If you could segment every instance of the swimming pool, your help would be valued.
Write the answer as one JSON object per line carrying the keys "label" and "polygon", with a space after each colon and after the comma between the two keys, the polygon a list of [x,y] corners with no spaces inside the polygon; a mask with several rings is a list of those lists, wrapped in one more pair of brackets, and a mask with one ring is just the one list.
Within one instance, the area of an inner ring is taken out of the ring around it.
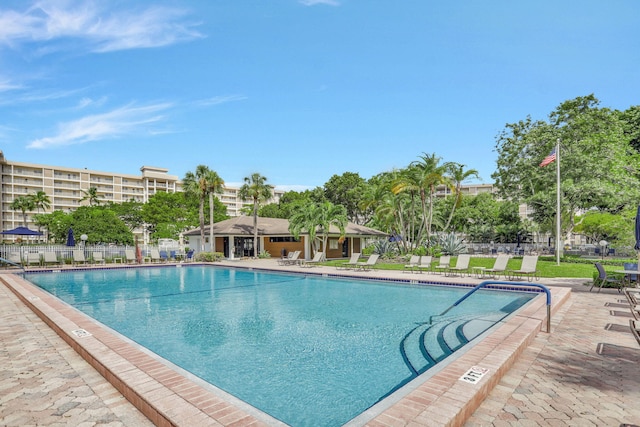
{"label": "swimming pool", "polygon": [[[291,425],[342,425],[417,375],[423,369],[415,359],[423,352],[422,343],[430,340],[426,323],[431,315],[440,313],[468,290],[434,286],[416,286],[231,269],[192,266],[180,268],[152,268],[87,271],[29,275],[30,280],[82,311],[185,369]],[[459,333],[475,336],[493,323],[472,318],[500,319],[535,296],[531,294],[481,291],[450,313],[454,336]],[[441,328],[430,339],[445,340],[446,329]]]}

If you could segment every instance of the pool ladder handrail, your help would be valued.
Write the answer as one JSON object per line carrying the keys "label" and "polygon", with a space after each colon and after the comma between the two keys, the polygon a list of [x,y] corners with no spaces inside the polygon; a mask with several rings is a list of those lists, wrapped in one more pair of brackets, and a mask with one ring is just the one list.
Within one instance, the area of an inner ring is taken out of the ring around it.
{"label": "pool ladder handrail", "polygon": [[[549,289],[543,285],[535,283],[524,283],[505,281],[499,281],[490,280],[482,282],[467,293],[439,315],[438,317],[444,316],[449,311],[457,306],[478,290],[488,285],[506,285],[511,286],[534,287],[542,289],[546,295],[547,317],[547,328],[546,332],[550,334],[551,324],[551,294]],[[429,322],[431,325],[434,316],[430,316]]]}
{"label": "pool ladder handrail", "polygon": [[18,263],[5,259],[1,257],[0,258],[0,262],[5,263],[11,265],[13,265],[20,268],[24,270],[24,266],[22,264]]}

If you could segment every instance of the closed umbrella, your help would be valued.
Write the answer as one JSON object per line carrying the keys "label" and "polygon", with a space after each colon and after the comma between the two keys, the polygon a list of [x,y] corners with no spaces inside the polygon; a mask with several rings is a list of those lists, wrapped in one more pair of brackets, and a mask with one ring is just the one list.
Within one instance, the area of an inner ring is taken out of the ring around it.
{"label": "closed umbrella", "polygon": [[69,228],[67,235],[66,247],[67,246],[71,247],[75,246],[75,242],[74,233],[72,228]]}

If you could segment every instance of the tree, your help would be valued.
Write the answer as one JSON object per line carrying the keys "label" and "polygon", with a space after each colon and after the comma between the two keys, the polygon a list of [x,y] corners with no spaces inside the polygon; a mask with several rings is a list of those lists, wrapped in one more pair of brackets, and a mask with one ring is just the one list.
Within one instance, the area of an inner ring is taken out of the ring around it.
{"label": "tree", "polygon": [[454,199],[448,219],[442,231],[446,231],[449,227],[456,209],[460,206],[462,198],[461,190],[462,184],[465,180],[473,177],[478,178],[480,173],[475,169],[465,169],[466,165],[453,162],[449,164],[449,172],[451,180],[454,184]]}
{"label": "tree", "polygon": [[116,216],[115,212],[102,206],[82,206],[69,214],[72,220],[70,225],[74,230],[77,235],[86,234],[88,238],[87,243],[91,244],[104,243],[126,244],[130,245],[134,244],[133,234],[124,222]]}
{"label": "tree", "polygon": [[216,251],[215,239],[213,230],[214,218],[215,207],[214,202],[214,194],[222,194],[223,190],[224,180],[214,171],[209,171],[206,177],[207,189],[208,194],[209,198],[210,232],[210,240],[211,244],[212,252]]}
{"label": "tree", "polygon": [[640,154],[632,147],[619,113],[598,106],[599,102],[592,94],[561,103],[549,116],[548,121],[532,121],[530,117],[517,123],[507,124],[505,130],[497,137],[496,150],[498,154],[497,169],[493,176],[500,195],[506,199],[529,204],[534,210],[536,220],[541,224],[552,224],[556,213],[555,202],[556,180],[555,167],[538,167],[541,161],[560,140],[562,223],[563,233],[571,232],[576,225],[575,216],[577,212],[594,208],[614,213],[637,201],[640,195]]}
{"label": "tree", "polygon": [[68,229],[71,227],[72,222],[72,218],[70,214],[67,214],[61,211],[54,211],[49,214],[36,214],[33,218],[35,224],[40,228],[45,228],[47,231],[48,240],[57,243],[62,243],[66,241]]}
{"label": "tree", "polygon": [[144,221],[142,211],[144,204],[136,201],[132,200],[134,199],[120,203],[108,202],[105,206],[109,209],[115,212],[118,217],[124,222],[131,231],[140,228],[144,225]]}
{"label": "tree", "polygon": [[211,190],[212,185],[211,180],[219,179],[216,173],[212,171],[205,165],[198,165],[196,168],[195,173],[190,171],[186,173],[183,182],[183,189],[188,196],[196,197],[199,202],[199,217],[201,244],[201,250],[204,251],[205,247],[204,227],[205,225],[204,208],[205,202]]}
{"label": "tree", "polygon": [[[194,200],[182,192],[175,193],[159,192],[151,197],[142,207],[141,212],[142,218],[147,229],[151,232],[152,240],[156,241],[159,238],[178,238],[180,232],[193,228],[198,227],[198,202]],[[224,211],[224,206],[218,206],[216,210],[216,215],[221,215]],[[216,203],[222,204],[216,199]]]}
{"label": "tree", "polygon": [[[290,224],[289,229],[295,238],[299,238],[300,234],[304,231],[308,232],[314,253],[318,252],[318,246],[316,241],[320,240],[321,246],[326,255],[329,231],[332,225],[337,227],[340,232],[340,239],[343,239],[345,235],[345,229],[348,222],[346,207],[339,205],[335,205],[328,201],[326,202],[306,204],[300,204],[289,220]],[[317,232],[321,235],[320,239],[317,238]]]}
{"label": "tree", "polygon": [[87,190],[82,190],[82,191],[84,195],[81,199],[81,201],[85,201],[86,199],[89,203],[89,206],[101,205],[101,199],[104,197],[98,193],[98,189],[95,187],[91,187]]}
{"label": "tree", "polygon": [[39,214],[43,210],[50,209],[50,200],[48,196],[45,192],[41,190],[30,196],[33,202],[35,207]]}
{"label": "tree", "polygon": [[257,256],[258,240],[258,231],[257,224],[258,210],[260,203],[267,201],[272,197],[273,191],[273,186],[266,184],[267,178],[258,173],[254,173],[250,176],[244,178],[244,182],[239,191],[240,200],[247,201],[251,200],[253,203],[253,224],[254,240],[253,245],[254,257]]}
{"label": "tree", "polygon": [[24,227],[27,227],[27,219],[26,212],[35,210],[35,204],[32,197],[26,196],[18,196],[12,201],[10,205],[12,210],[18,210],[22,212],[23,222]]}
{"label": "tree", "polygon": [[360,177],[358,173],[346,172],[341,175],[333,175],[324,186],[324,190],[327,200],[336,205],[341,205],[346,208],[348,219],[353,222],[359,224],[364,224],[368,218],[366,214],[368,212],[362,210],[362,200],[367,184],[365,180]]}

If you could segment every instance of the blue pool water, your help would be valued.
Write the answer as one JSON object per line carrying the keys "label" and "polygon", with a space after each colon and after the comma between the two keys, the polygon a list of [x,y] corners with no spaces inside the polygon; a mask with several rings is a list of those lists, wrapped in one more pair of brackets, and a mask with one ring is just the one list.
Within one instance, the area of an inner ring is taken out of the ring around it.
{"label": "blue pool water", "polygon": [[188,371],[292,426],[337,426],[342,425],[415,377],[444,356],[429,348],[450,336],[478,334],[531,299],[535,294],[519,292],[480,291],[447,314],[455,328],[453,332],[429,327],[430,315],[437,315],[466,293],[468,289],[341,279],[229,269],[205,266],[190,266],[179,268],[146,268],[97,270],[28,275],[29,280],[101,322]]}

